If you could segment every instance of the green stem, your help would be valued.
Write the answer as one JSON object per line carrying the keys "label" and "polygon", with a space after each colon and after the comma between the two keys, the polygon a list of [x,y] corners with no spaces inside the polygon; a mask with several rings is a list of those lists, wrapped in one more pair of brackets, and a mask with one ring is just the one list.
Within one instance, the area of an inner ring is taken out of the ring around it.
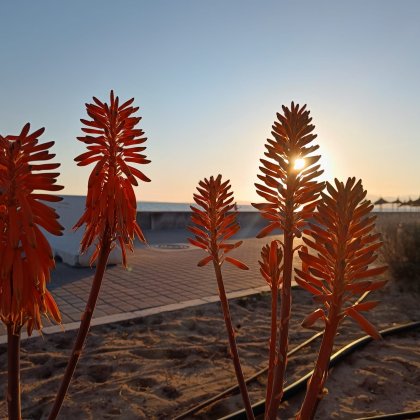
{"label": "green stem", "polygon": [[219,262],[213,259],[213,263],[219,290],[219,294],[226,328],[227,330],[229,343],[236,375],[248,419],[253,420],[254,417],[247,389],[240,362],[236,343],[234,330],[232,325],[228,301],[226,296],[221,269]]}
{"label": "green stem", "polygon": [[7,394],[8,414],[9,420],[21,420],[21,405],[20,382],[20,333],[21,327],[15,328],[12,323],[7,323],[8,345],[8,389]]}
{"label": "green stem", "polygon": [[98,296],[110,251],[111,241],[108,234],[106,232],[102,241],[102,242],[95,274],[89,296],[81,322],[77,337],[63,378],[52,409],[48,419],[53,420],[57,418],[79,359],[82,352],[83,346],[89,331],[91,321]]}

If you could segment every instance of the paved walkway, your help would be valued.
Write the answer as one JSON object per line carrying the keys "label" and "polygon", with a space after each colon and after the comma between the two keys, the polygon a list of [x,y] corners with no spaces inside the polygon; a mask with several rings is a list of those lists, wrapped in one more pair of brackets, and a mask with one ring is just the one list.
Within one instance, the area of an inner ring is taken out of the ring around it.
{"label": "paved walkway", "polygon": [[[197,262],[205,256],[204,251],[187,245],[188,232],[184,230],[164,230],[160,231],[144,231],[150,247],[138,245],[133,254],[128,253],[129,270],[125,269],[121,266],[109,266],[106,271],[94,316],[93,324],[101,324],[189,306],[197,305],[218,300],[218,292],[212,265],[197,268]],[[95,270],[90,268],[74,268],[58,262],[52,274],[52,280],[49,286],[62,314],[65,330],[77,328],[87,299]],[[260,276],[258,262],[261,246],[275,237],[255,239],[255,232],[248,232],[248,237],[242,238],[245,242],[236,250],[232,251],[232,256],[238,258],[249,266],[251,270],[243,271],[225,262],[223,269],[226,291],[233,297],[257,292],[268,288],[266,283]],[[48,325],[46,320],[44,331],[47,334],[61,331],[60,327]],[[3,326],[0,330],[0,343],[5,340],[5,330]]]}

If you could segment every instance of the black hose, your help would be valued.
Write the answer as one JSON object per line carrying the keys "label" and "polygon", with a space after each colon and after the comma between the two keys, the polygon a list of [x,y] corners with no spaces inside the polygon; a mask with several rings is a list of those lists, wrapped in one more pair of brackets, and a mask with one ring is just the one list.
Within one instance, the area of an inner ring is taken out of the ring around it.
{"label": "black hose", "polygon": [[[220,393],[208,399],[186,411],[172,419],[175,420],[182,420],[213,403],[221,399],[226,396],[231,394],[239,390],[239,385],[233,385]],[[323,331],[321,331],[312,336],[311,337],[295,347],[288,353],[288,358],[304,347],[308,345],[319,337],[323,335]],[[245,380],[246,385],[251,382],[269,370],[267,366],[254,374]]]}
{"label": "black hose", "polygon": [[[239,391],[239,385],[236,384],[226,389],[220,393],[200,403],[184,412],[173,419],[174,420],[182,420],[191,415],[197,412],[219,400],[229,395]],[[319,337],[323,335],[324,331],[322,331],[315,334],[311,337],[295,347],[287,353],[288,358],[312,342]],[[246,385],[251,382],[260,376],[268,371],[268,366],[258,371],[250,377],[245,380]],[[370,291],[366,291],[363,295],[359,297],[355,304],[362,302],[370,293]]]}
{"label": "black hose", "polygon": [[386,415],[382,415],[370,417],[366,417],[355,419],[358,420],[383,420],[381,419],[388,420],[399,420],[412,419],[416,419],[420,418],[420,410],[416,411],[404,412],[390,414]]}
{"label": "black hose", "polygon": [[[333,367],[347,356],[368,343],[373,340],[371,336],[364,336],[348,344],[332,355],[330,361],[329,368]],[[313,372],[313,370],[302,377],[284,389],[284,393],[282,399],[284,401],[295,395],[301,390],[305,388],[307,381],[311,376]],[[420,321],[410,323],[389,328],[379,331],[382,337],[411,330],[420,327]],[[221,420],[246,420],[246,414],[244,410],[239,410],[220,419]],[[258,402],[252,406],[254,415],[260,415],[265,413],[265,400]]]}

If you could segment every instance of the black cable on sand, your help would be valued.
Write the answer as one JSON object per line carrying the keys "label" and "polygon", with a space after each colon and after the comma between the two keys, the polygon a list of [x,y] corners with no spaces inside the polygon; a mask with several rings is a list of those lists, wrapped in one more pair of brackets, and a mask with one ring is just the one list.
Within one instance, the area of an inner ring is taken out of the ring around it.
{"label": "black cable on sand", "polygon": [[[329,368],[333,367],[341,361],[347,356],[369,343],[373,338],[366,335],[349,343],[332,355],[330,361]],[[284,389],[284,393],[282,399],[283,402],[296,394],[306,387],[307,380],[311,377],[313,370],[302,377]],[[379,331],[382,337],[386,337],[391,335],[413,330],[420,327],[420,321],[416,321],[407,324],[399,325]],[[246,420],[246,414],[244,410],[239,410],[220,419],[221,420]],[[254,415],[260,415],[265,413],[265,399],[252,406]],[[416,418],[414,417],[394,417],[399,419],[406,418]],[[381,417],[384,418],[395,418],[393,417]],[[405,413],[399,413],[402,415]]]}

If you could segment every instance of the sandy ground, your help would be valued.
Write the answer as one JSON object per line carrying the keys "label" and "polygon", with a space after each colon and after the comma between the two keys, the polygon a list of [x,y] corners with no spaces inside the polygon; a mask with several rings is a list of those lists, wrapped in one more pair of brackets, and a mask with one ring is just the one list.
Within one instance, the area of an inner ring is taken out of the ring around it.
{"label": "sandy ground", "polygon": [[[228,350],[223,321],[218,302],[198,307],[92,328],[83,357],[80,362],[60,416],[64,419],[170,419],[235,383],[235,377]],[[407,410],[420,409],[420,330],[370,344],[333,369],[327,381],[328,395],[319,405],[316,419],[352,419],[363,416]],[[65,365],[76,332],[72,331],[25,341],[22,345],[22,398],[23,416],[27,419],[46,418]],[[269,328],[269,294],[263,294],[231,301],[231,307],[244,370],[246,377],[266,366]],[[391,282],[384,291],[374,293],[383,302],[369,314],[369,318],[379,329],[420,319],[419,295],[402,291]],[[297,289],[293,293],[294,314],[291,321],[291,348],[314,334],[315,330],[304,330],[299,323],[314,305],[308,292]],[[319,342],[290,358],[287,375],[289,384],[312,368]],[[230,396],[188,418],[215,419],[241,408],[240,396]],[[345,321],[337,340],[337,348],[362,334],[351,321]],[[282,418],[292,418],[304,396],[300,394],[283,405],[278,415]],[[5,396],[7,362],[6,345],[0,347],[0,393]],[[250,386],[250,395],[253,403],[263,399],[266,379],[264,374]],[[0,403],[0,414],[6,414],[6,404],[4,400]]]}

